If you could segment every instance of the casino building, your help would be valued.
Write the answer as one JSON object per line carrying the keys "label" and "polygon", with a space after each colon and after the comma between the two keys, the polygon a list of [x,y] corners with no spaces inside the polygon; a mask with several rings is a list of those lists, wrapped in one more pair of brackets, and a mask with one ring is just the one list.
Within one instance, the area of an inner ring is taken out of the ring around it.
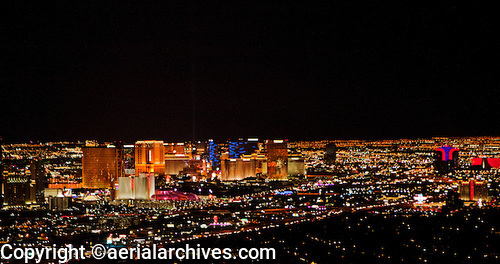
{"label": "casino building", "polygon": [[454,171],[458,166],[459,149],[448,146],[444,146],[435,149],[435,153],[434,168],[441,174],[447,174]]}

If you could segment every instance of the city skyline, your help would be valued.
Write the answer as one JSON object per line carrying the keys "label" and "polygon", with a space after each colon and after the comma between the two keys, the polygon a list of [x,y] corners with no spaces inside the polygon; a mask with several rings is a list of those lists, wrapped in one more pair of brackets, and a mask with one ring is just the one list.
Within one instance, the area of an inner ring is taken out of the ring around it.
{"label": "city skyline", "polygon": [[[19,144],[2,143],[2,207],[0,211],[0,239],[3,249],[11,247],[27,249],[31,246],[59,248],[69,244],[86,254],[75,258],[87,261],[98,260],[93,249],[99,245],[108,250],[108,258],[113,259],[112,249],[129,249],[180,248],[188,246],[235,249],[246,247],[273,251],[272,257],[264,255],[260,257],[293,263],[361,263],[385,262],[406,263],[429,262],[446,263],[451,262],[496,263],[500,257],[494,247],[498,239],[500,208],[500,137],[436,137],[416,139],[381,140],[336,140],[306,141],[264,140],[240,138],[225,141],[173,142],[141,140],[131,144],[90,140],[75,142],[27,142]],[[147,260],[151,255],[141,254],[141,261],[136,251],[126,256],[130,263]],[[60,256],[43,256],[47,262],[65,258]],[[227,263],[248,263],[248,259],[233,259]],[[204,263],[220,263],[215,258],[199,260]],[[168,259],[182,258],[181,254]]]}

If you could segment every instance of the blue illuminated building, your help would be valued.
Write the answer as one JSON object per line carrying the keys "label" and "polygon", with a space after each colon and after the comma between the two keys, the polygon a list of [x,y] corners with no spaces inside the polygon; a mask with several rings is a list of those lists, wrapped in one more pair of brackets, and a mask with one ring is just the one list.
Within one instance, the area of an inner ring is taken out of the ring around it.
{"label": "blue illuminated building", "polygon": [[241,157],[241,155],[245,154],[245,146],[247,142],[246,142],[241,139],[240,139],[236,141],[230,141],[228,142],[229,152],[229,158],[232,159],[237,159]]}
{"label": "blue illuminated building", "polygon": [[209,161],[211,165],[213,170],[218,170],[216,169],[220,168],[220,155],[218,147],[218,144],[211,139],[209,140],[208,149],[208,161]]}

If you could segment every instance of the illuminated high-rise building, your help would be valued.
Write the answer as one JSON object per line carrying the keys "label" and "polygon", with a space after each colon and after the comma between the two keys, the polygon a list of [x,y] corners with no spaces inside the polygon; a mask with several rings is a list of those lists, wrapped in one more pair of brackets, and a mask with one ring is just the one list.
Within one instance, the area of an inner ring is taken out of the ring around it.
{"label": "illuminated high-rise building", "polygon": [[221,166],[220,153],[217,142],[214,142],[211,138],[208,143],[208,162],[210,163],[212,170],[220,170]]}
{"label": "illuminated high-rise building", "polygon": [[458,167],[458,161],[459,149],[451,147],[452,146],[442,146],[444,147],[436,148],[435,151],[435,156],[434,167],[438,172],[442,174],[446,174],[454,171],[454,169]]}
{"label": "illuminated high-rise building", "polygon": [[490,199],[488,192],[487,183],[482,181],[471,180],[469,181],[460,181],[459,189],[460,199],[464,200],[465,201],[478,201],[480,200],[485,201],[489,201]]}
{"label": "illuminated high-rise building", "polygon": [[[164,143],[165,149],[165,172],[164,170],[165,175],[178,175],[184,168],[188,167],[189,159],[189,154],[185,150],[185,143]],[[168,176],[165,180],[169,180]]]}
{"label": "illuminated high-rise building", "polygon": [[202,141],[198,141],[195,143],[196,151],[196,155],[200,156],[206,153],[208,148],[208,146],[206,142]]}
{"label": "illuminated high-rise building", "polygon": [[241,158],[242,155],[250,155],[258,150],[258,139],[256,138],[250,138],[247,140],[242,139],[244,138],[240,138],[237,140],[230,140],[228,143],[228,154],[230,159],[236,159]]}
{"label": "illuminated high-rise building", "polygon": [[118,180],[118,191],[117,200],[127,200],[131,199],[142,200],[149,200],[155,192],[155,176],[151,173],[146,174],[142,173],[138,176],[126,177],[120,177]]}
{"label": "illuminated high-rise building", "polygon": [[257,170],[257,159],[251,159],[241,158],[239,159],[223,159],[222,162],[221,175],[221,179],[226,181],[231,180],[241,180],[248,177],[255,177]]}
{"label": "illuminated high-rise building", "polygon": [[177,175],[182,171],[189,166],[189,156],[186,154],[167,154],[165,160],[165,174],[168,175]]}
{"label": "illuminated high-rise building", "polygon": [[305,169],[305,163],[304,158],[298,155],[294,156],[289,156],[288,159],[288,175],[293,176],[303,176],[306,174]]}
{"label": "illuminated high-rise building", "polygon": [[[267,176],[267,160],[266,156],[262,154],[253,153],[249,155],[242,155],[242,159],[245,160],[255,160],[256,166],[256,177],[257,175],[266,174]],[[264,170],[266,170],[266,171],[264,174]]]}
{"label": "illuminated high-rise building", "polygon": [[[135,154],[134,145],[124,145],[124,169],[127,170],[134,170],[135,168]],[[132,173],[135,174],[135,173],[136,172]]]}
{"label": "illuminated high-rise building", "polygon": [[44,203],[45,174],[41,160],[37,159],[31,160],[31,165],[18,168],[15,167],[8,171],[3,175],[4,181],[4,190],[5,200],[4,198],[5,205],[12,206],[21,206],[21,207]]}
{"label": "illuminated high-rise building", "polygon": [[230,140],[228,143],[228,149],[229,159],[237,159],[241,157],[241,155],[245,154],[245,144],[246,142],[241,139],[241,138],[237,140]]}
{"label": "illuminated high-rise building", "polygon": [[123,147],[119,146],[110,145],[106,146],[101,146],[91,147],[87,146],[83,148],[83,156],[82,163],[83,167],[82,171],[83,181],[83,187],[88,188],[114,188],[115,183],[119,177],[123,176],[124,172],[124,154]]}
{"label": "illuminated high-rise building", "polygon": [[4,177],[4,196],[5,194],[4,204],[10,206],[24,206],[30,203],[30,186],[31,180],[29,175],[25,175],[17,173],[8,173],[10,174]]}
{"label": "illuminated high-rise building", "polygon": [[155,175],[165,175],[165,149],[163,141],[148,140],[146,141],[137,141],[135,144],[135,171],[136,175],[143,173],[152,173]]}
{"label": "illuminated high-rise building", "polygon": [[267,143],[267,171],[268,179],[275,180],[282,180],[287,179],[288,175],[288,152],[287,145],[286,141],[280,140],[269,140]]}
{"label": "illuminated high-rise building", "polygon": [[185,152],[185,147],[184,143],[164,143],[165,151],[166,154],[184,154]]}

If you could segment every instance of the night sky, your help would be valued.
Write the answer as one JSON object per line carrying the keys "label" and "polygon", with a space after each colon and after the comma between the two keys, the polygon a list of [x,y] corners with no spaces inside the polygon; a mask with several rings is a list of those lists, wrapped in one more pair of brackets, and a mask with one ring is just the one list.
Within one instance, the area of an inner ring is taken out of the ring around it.
{"label": "night sky", "polygon": [[2,2],[1,40],[1,94],[0,135],[5,142],[95,139],[133,141],[141,139],[156,139],[170,141],[192,140],[194,118],[196,140],[244,137],[304,139],[370,139],[445,136],[500,135],[499,80],[499,27],[497,10],[489,6],[456,3],[452,1],[429,5],[396,1],[380,3],[348,1],[318,5],[304,0],[301,5],[259,3],[252,1],[215,1],[155,3],[145,1],[133,6],[122,2],[76,5],[71,1],[64,5],[10,1],[8,5]]}

